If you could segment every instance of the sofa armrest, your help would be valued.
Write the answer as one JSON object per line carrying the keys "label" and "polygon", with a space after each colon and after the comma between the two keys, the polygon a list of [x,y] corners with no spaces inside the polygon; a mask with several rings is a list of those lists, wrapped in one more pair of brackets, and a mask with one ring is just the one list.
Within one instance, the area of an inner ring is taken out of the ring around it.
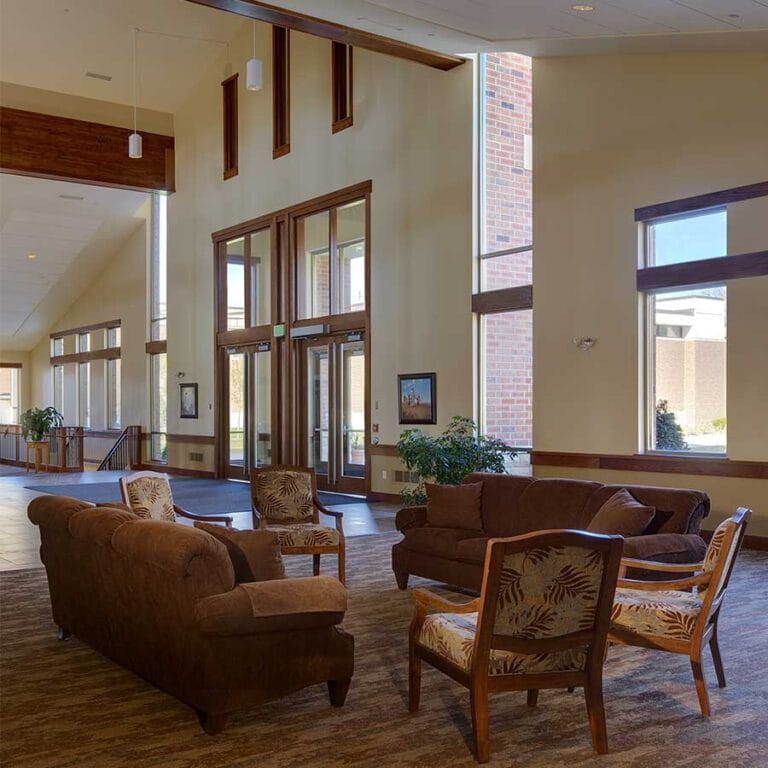
{"label": "sofa armrest", "polygon": [[411,528],[422,527],[426,524],[427,516],[427,510],[426,506],[412,506],[403,508],[397,512],[395,522],[397,530],[403,532]]}
{"label": "sofa armrest", "polygon": [[275,580],[242,584],[228,592],[203,598],[197,602],[195,610],[197,627],[203,635],[220,636],[252,635],[262,633],[309,629],[336,625],[342,621],[347,607],[347,590],[333,577],[313,577]]}

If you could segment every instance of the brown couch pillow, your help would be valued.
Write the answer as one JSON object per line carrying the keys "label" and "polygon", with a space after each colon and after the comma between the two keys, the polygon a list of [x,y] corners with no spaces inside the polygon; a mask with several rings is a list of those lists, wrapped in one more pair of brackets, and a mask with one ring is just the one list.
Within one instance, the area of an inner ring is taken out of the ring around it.
{"label": "brown couch pillow", "polygon": [[642,505],[625,489],[621,489],[611,496],[599,509],[587,527],[587,531],[597,533],[620,535],[628,537],[641,535],[649,525],[656,513],[655,507]]}
{"label": "brown couch pillow", "polygon": [[466,529],[476,531],[482,530],[481,505],[483,482],[457,485],[441,485],[428,483],[425,485],[427,496],[427,525],[431,527]]}
{"label": "brown couch pillow", "polygon": [[247,530],[229,529],[223,526],[200,522],[194,522],[195,527],[210,534],[226,546],[233,568],[237,584],[286,578],[277,533],[266,530]]}

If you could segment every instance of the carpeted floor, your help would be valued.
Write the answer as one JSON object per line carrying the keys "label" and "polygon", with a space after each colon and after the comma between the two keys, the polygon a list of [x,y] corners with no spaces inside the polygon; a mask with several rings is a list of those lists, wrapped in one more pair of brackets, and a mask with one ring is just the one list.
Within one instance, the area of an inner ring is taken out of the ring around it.
{"label": "carpeted floor", "polygon": [[[175,503],[190,512],[197,514],[228,514],[251,510],[250,489],[248,483],[200,478],[190,479],[172,479],[170,482]],[[120,486],[115,482],[104,483],[71,484],[65,485],[30,485],[25,487],[31,490],[51,494],[71,496],[88,502],[121,501]],[[318,495],[322,503],[331,506],[354,503],[359,503],[365,500],[360,497],[320,491]]]}
{"label": "carpeted floor", "polygon": [[[438,672],[424,668],[421,712],[407,713],[407,629],[411,614],[410,595],[397,591],[388,563],[396,533],[348,540],[350,606],[344,626],[356,637],[356,672],[345,708],[331,709],[324,685],[234,716],[224,734],[211,738],[201,731],[191,710],[76,641],[57,642],[51,618],[44,570],[2,573],[0,759],[3,768],[205,768],[301,766],[379,768],[393,766],[435,768],[476,765],[470,752],[471,726],[467,692]],[[695,768],[764,768],[768,763],[768,607],[766,602],[768,554],[745,551],[739,560],[721,620],[721,643],[729,686],[719,691],[709,657],[706,664],[713,714],[709,722],[701,719],[688,661],[681,656],[628,648],[612,648],[607,664],[605,693],[611,754],[599,757],[592,753],[582,694],[559,691],[542,692],[536,710],[526,707],[524,692],[490,697],[491,765],[536,768]],[[309,574],[309,558],[291,558],[289,568],[296,576]]]}

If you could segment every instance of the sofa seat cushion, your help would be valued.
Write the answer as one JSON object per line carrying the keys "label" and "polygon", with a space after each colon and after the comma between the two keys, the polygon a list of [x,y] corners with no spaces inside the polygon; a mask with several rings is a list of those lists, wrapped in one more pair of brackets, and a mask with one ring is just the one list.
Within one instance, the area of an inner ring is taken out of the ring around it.
{"label": "sofa seat cushion", "polygon": [[470,538],[459,541],[457,545],[457,559],[469,563],[484,564],[485,560],[488,537],[481,537],[479,538]]}
{"label": "sofa seat cushion", "polygon": [[337,547],[340,543],[340,534],[336,529],[321,525],[309,523],[288,525],[268,525],[265,530],[276,533],[280,546],[284,548],[297,547]]}
{"label": "sofa seat cushion", "polygon": [[[477,619],[477,613],[463,614],[440,613],[427,616],[417,639],[418,644],[449,661],[468,673],[471,668]],[[569,650],[538,654],[524,654],[491,649],[488,672],[492,675],[519,674],[535,674],[568,671],[583,671],[586,660],[586,649],[567,649]]]}
{"label": "sofa seat cushion", "polygon": [[649,525],[655,514],[655,507],[640,504],[626,489],[619,489],[600,508],[587,527],[587,531],[595,533],[624,536],[624,537],[641,535]]}
{"label": "sofa seat cushion", "polygon": [[446,528],[470,530],[478,530],[482,528],[481,507],[483,484],[479,483],[464,483],[460,485],[443,485],[426,483],[427,505],[426,517],[428,526],[439,528]]}
{"label": "sofa seat cushion", "polygon": [[612,628],[646,636],[660,637],[684,641],[690,640],[702,603],[701,599],[693,593],[674,590],[649,591],[618,588],[615,594],[612,616]]}
{"label": "sofa seat cushion", "polygon": [[483,536],[482,531],[472,531],[448,528],[421,527],[405,530],[403,543],[408,550],[421,553],[449,559],[458,559],[458,544],[467,539],[475,539]]}

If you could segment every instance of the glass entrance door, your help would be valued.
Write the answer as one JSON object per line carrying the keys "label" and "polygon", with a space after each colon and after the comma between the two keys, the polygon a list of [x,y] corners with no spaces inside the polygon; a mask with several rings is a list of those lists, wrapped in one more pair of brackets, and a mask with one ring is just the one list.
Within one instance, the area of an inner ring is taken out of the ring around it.
{"label": "glass entrance door", "polygon": [[270,344],[265,343],[252,346],[227,348],[224,352],[226,359],[227,413],[225,476],[236,479],[248,479],[252,467],[264,466],[272,463],[272,422],[271,355]]}
{"label": "glass entrance door", "polygon": [[315,469],[318,479],[318,487],[324,490],[365,494],[367,475],[366,446],[366,374],[365,345],[361,334],[357,333],[338,337],[328,337],[301,342],[303,366],[299,396],[302,404],[303,462]]}

